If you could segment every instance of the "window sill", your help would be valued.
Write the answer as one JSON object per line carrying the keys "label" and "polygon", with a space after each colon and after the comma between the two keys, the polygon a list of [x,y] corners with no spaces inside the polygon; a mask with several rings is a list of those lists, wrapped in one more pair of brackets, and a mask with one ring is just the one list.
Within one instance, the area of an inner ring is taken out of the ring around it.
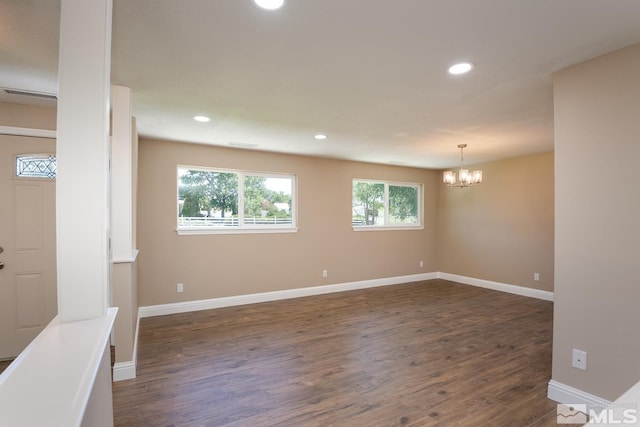
{"label": "window sill", "polygon": [[180,228],[176,229],[177,235],[199,235],[222,234],[269,234],[292,233],[296,233],[299,229],[295,227],[249,228],[215,228],[211,227],[205,228],[197,228]]}
{"label": "window sill", "polygon": [[352,227],[353,231],[359,232],[364,231],[395,231],[418,230],[424,230],[424,225],[417,226],[411,225],[413,226],[364,226]]}

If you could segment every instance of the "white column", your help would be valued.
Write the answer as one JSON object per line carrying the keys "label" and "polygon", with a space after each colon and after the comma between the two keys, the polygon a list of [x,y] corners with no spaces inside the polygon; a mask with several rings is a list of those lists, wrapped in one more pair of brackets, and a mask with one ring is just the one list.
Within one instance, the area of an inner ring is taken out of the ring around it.
{"label": "white column", "polygon": [[134,211],[134,196],[133,192],[136,167],[136,154],[137,150],[135,126],[132,116],[132,98],[130,89],[122,86],[111,86],[111,109],[112,127],[111,150],[111,259],[112,263],[111,274],[112,304],[120,308],[115,324],[112,342],[115,346],[115,363],[112,376],[115,381],[136,378],[135,342],[135,333],[137,313],[137,299],[135,251],[134,226],[135,222]]}
{"label": "white column", "polygon": [[58,312],[62,323],[104,316],[108,305],[109,270],[108,255],[108,239],[109,209],[108,194],[110,66],[112,0],[61,0],[59,61],[59,92],[57,126],[57,187],[56,191]]}
{"label": "white column", "polygon": [[131,88],[119,86],[111,86],[112,122],[111,157],[112,161],[111,168],[111,238],[112,258],[113,262],[131,262],[133,249],[133,207],[132,190],[133,186],[132,161],[133,150],[132,145],[132,109]]}

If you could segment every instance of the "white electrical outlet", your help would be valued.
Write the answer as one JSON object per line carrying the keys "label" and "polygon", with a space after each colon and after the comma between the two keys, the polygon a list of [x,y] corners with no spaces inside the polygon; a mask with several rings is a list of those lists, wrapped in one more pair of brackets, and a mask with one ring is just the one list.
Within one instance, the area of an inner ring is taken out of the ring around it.
{"label": "white electrical outlet", "polygon": [[177,286],[177,291],[178,293],[182,293],[183,291],[183,283],[178,283]]}
{"label": "white electrical outlet", "polygon": [[328,270],[324,269],[322,272],[322,276],[323,278],[327,278],[328,276]]}
{"label": "white electrical outlet", "polygon": [[534,273],[534,281],[539,281],[540,279],[540,274],[538,273]]}
{"label": "white electrical outlet", "polygon": [[587,370],[587,354],[586,352],[581,350],[573,349],[572,356],[572,367],[583,370]]}
{"label": "white electrical outlet", "polygon": [[421,262],[420,260],[419,265],[421,268],[424,266],[424,262],[422,261]]}

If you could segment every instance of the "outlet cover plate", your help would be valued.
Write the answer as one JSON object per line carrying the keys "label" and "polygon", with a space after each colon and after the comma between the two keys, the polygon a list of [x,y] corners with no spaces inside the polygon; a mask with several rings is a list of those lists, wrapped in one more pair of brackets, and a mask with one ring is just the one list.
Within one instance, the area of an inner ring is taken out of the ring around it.
{"label": "outlet cover plate", "polygon": [[587,354],[586,352],[581,350],[573,349],[572,358],[572,367],[583,370],[587,370]]}

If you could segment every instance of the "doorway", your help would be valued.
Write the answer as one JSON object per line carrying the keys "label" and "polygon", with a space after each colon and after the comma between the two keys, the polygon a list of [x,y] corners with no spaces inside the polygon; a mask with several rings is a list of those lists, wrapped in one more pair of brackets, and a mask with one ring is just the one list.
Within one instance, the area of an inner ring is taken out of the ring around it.
{"label": "doorway", "polygon": [[54,139],[4,135],[0,135],[0,240],[0,309],[0,360],[15,358],[42,330],[57,315],[56,255],[55,178],[56,164]]}

